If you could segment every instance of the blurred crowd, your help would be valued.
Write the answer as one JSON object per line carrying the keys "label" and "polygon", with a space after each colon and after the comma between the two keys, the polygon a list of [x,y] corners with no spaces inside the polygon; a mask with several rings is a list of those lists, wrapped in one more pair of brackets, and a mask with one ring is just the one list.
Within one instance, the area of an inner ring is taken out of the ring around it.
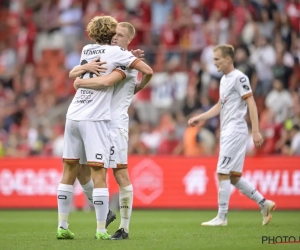
{"label": "blurred crowd", "polygon": [[64,126],[66,110],[75,92],[73,88],[72,80],[68,79],[68,72],[79,63],[82,46],[90,42],[84,29],[92,17],[103,14],[110,15],[118,20],[132,23],[136,29],[136,35],[128,49],[139,48],[145,50],[145,60],[153,67],[155,74],[147,87],[135,96],[129,111],[130,120],[129,133],[129,154],[163,154],[193,156],[208,156],[217,154],[219,145],[219,118],[214,118],[197,127],[187,127],[188,118],[201,112],[205,112],[217,102],[219,97],[219,81],[222,76],[213,64],[213,47],[221,43],[230,43],[236,47],[235,66],[249,77],[258,107],[261,131],[265,139],[265,145],[258,150],[254,147],[251,136],[251,124],[248,116],[249,134],[248,155],[259,155],[282,154],[287,155],[300,154],[300,0],[113,0],[2,0],[0,10],[0,155],[19,157],[33,155],[62,156]]}

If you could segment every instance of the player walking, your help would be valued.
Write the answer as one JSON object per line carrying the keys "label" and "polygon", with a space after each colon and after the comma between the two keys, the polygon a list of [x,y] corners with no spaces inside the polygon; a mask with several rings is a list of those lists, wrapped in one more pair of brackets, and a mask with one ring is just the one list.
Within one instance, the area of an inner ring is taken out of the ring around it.
{"label": "player walking", "polygon": [[195,117],[191,118],[188,122],[189,126],[194,126],[201,122],[209,119],[220,114],[221,131],[220,144],[220,150],[217,169],[217,173],[219,182],[218,201],[219,208],[217,217],[207,222],[201,224],[205,226],[227,226],[227,215],[230,196],[230,184],[233,184],[240,192],[256,202],[261,208],[263,219],[262,225],[267,225],[270,221],[272,217],[271,212],[276,206],[274,202],[269,200],[265,200],[261,193],[254,188],[247,180],[241,177],[245,158],[248,133],[247,123],[244,118],[247,112],[247,105],[249,110],[252,127],[252,134],[255,145],[260,148],[263,143],[263,139],[259,131],[257,108],[253,97],[251,88],[248,77],[240,71],[234,68],[233,62],[234,58],[234,48],[230,45],[219,45],[214,50],[214,62],[218,70],[224,73],[220,83],[220,101],[208,111]]}

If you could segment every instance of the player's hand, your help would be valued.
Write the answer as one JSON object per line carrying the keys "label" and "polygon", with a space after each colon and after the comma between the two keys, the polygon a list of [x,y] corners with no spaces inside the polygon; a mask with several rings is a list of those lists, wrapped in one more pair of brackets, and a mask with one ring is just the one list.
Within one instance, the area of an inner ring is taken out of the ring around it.
{"label": "player's hand", "polygon": [[252,132],[252,135],[255,146],[259,148],[263,145],[264,140],[262,136],[259,132]]}
{"label": "player's hand", "polygon": [[190,118],[188,121],[188,125],[193,127],[199,124],[200,122],[201,120],[202,122],[201,116],[197,116]]}
{"label": "player's hand", "polygon": [[77,77],[74,82],[73,85],[73,86],[76,90],[80,87],[78,86],[80,81],[80,77]]}
{"label": "player's hand", "polygon": [[131,53],[136,57],[142,60],[144,60],[144,58],[145,54],[143,50],[138,49],[136,50],[131,50]]}
{"label": "player's hand", "polygon": [[142,90],[140,83],[141,82],[137,82],[135,87],[134,94],[135,94]]}
{"label": "player's hand", "polygon": [[102,62],[101,63],[100,58],[98,58],[94,60],[89,63],[85,64],[84,65],[85,70],[88,72],[94,73],[95,75],[99,76],[102,74],[100,73],[105,73],[107,69],[105,66],[102,66],[108,62]]}

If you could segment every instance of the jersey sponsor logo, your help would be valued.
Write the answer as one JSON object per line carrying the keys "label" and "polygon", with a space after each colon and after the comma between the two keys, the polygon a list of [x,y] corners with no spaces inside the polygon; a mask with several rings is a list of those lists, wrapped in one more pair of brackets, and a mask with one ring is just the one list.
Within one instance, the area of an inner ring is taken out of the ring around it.
{"label": "jersey sponsor logo", "polygon": [[76,100],[73,102],[76,103],[87,104],[92,102],[93,100],[94,90],[81,89],[80,92],[80,96],[75,96]]}
{"label": "jersey sponsor logo", "polygon": [[107,49],[98,49],[96,50],[85,50],[84,49],[83,54],[88,55],[92,55],[105,53],[105,50]]}
{"label": "jersey sponsor logo", "polygon": [[125,51],[125,49],[120,47],[121,50],[124,51]]}
{"label": "jersey sponsor logo", "polygon": [[79,104],[77,103],[82,104],[88,104],[92,102],[94,100],[77,100],[73,103]]}
{"label": "jersey sponsor logo", "polygon": [[250,90],[249,86],[245,85],[243,85],[243,89],[247,91]]}
{"label": "jersey sponsor logo", "polygon": [[80,90],[81,95],[93,95],[94,93],[94,91],[92,90]]}

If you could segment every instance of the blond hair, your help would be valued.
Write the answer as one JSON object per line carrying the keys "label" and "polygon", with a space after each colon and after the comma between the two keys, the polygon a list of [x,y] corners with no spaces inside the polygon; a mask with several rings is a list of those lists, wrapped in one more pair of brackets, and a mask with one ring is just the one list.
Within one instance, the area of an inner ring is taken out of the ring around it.
{"label": "blond hair", "polygon": [[224,45],[219,45],[214,48],[214,52],[217,52],[215,51],[220,50],[222,54],[223,57],[229,56],[233,61],[234,59],[234,47],[232,45],[228,44],[222,44]]}
{"label": "blond hair", "polygon": [[103,44],[110,44],[112,39],[116,32],[116,28],[118,24],[118,23],[113,17],[109,16],[96,16],[88,23],[87,28],[86,30],[90,38],[98,43]]}
{"label": "blond hair", "polygon": [[120,22],[118,25],[124,28],[127,28],[128,31],[131,39],[132,38],[135,36],[135,29],[132,24],[131,24],[127,22]]}

